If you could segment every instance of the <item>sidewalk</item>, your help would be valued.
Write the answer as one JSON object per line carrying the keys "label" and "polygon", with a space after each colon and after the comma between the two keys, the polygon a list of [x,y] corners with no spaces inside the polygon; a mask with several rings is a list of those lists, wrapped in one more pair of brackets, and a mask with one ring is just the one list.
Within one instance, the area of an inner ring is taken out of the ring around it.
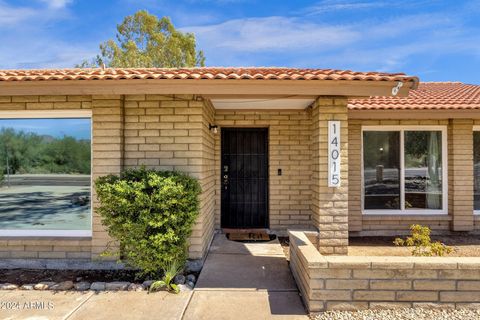
{"label": "sidewalk", "polygon": [[130,292],[126,291],[112,292],[95,292],[89,291],[84,293],[72,291],[63,292],[41,291],[0,291],[0,319],[56,320],[61,319],[75,320],[86,319],[159,319],[180,320],[193,292],[184,292],[177,295],[164,292],[149,294],[145,292]]}
{"label": "sidewalk", "polygon": [[64,320],[97,319],[159,319],[174,320],[257,319],[308,319],[281,247],[277,240],[266,243],[245,244],[229,241],[222,235],[216,235],[203,269],[193,292],[182,292],[177,295],[165,292],[149,294],[145,292],[86,292],[18,291],[0,291],[0,319],[60,319]]}

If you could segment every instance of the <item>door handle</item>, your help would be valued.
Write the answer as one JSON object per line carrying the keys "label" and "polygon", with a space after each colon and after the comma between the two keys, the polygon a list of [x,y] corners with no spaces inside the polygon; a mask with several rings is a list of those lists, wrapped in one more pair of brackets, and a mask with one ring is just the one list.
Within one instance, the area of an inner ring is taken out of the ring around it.
{"label": "door handle", "polygon": [[223,178],[223,181],[224,189],[227,190],[229,181],[229,177],[228,174],[229,166],[224,164],[223,169],[224,174],[222,178]]}

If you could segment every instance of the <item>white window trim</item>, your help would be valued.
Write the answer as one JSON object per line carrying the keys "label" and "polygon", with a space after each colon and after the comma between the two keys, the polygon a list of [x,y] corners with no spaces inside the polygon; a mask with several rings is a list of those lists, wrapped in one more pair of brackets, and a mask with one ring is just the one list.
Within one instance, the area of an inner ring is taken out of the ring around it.
{"label": "white window trim", "polygon": [[[378,126],[362,126],[361,133],[361,190],[361,210],[363,215],[397,215],[401,216],[416,215],[448,215],[448,171],[447,126],[429,125],[422,126],[416,125],[380,125]],[[441,131],[442,139],[442,210],[426,209],[414,209],[410,210],[404,208],[404,199],[405,195],[404,186],[404,131]],[[363,131],[400,131],[400,191],[401,209],[397,210],[373,209],[364,209],[364,196],[365,192],[364,187],[364,169],[363,138]]]}
{"label": "white window trim", "polygon": [[[93,164],[93,135],[92,110],[16,110],[14,111],[0,111],[0,119],[48,119],[89,118],[90,120],[92,148],[91,156],[92,155],[91,167]],[[47,230],[25,229],[20,230],[10,229],[0,229],[0,237],[92,237],[93,227],[93,192],[92,188],[93,184],[93,176],[91,173],[90,198],[90,206],[91,224],[89,230]]]}
{"label": "white window trim", "polygon": [[[472,131],[472,136],[475,131],[480,131],[480,125],[474,125]],[[473,213],[475,215],[480,215],[480,210],[475,210],[474,208]],[[472,148],[474,148],[474,144],[472,142]],[[474,207],[474,204],[473,205]]]}

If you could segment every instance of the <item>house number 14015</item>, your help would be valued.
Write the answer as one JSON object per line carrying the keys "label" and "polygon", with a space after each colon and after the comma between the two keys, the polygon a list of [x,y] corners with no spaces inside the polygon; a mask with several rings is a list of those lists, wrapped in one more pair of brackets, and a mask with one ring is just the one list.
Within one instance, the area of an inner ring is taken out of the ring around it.
{"label": "house number 14015", "polygon": [[340,127],[340,121],[328,121],[328,187],[340,187],[341,182],[340,175]]}

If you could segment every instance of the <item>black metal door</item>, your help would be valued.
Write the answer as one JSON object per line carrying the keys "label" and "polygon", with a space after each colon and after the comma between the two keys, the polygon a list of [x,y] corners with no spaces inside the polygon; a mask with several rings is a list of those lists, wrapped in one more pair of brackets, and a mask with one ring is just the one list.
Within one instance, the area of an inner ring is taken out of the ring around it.
{"label": "black metal door", "polygon": [[268,128],[221,128],[221,135],[222,152],[221,175],[221,228],[251,229],[258,228],[268,228]]}

